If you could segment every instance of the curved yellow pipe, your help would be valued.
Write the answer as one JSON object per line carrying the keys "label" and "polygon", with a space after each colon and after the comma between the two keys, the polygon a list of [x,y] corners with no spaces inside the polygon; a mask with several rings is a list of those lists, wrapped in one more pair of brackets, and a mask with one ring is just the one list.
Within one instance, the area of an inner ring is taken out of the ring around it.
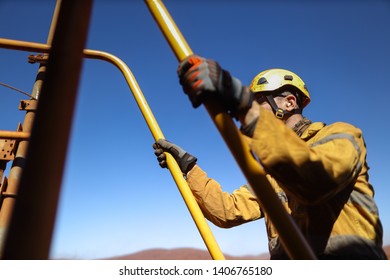
{"label": "curved yellow pipe", "polygon": [[[187,183],[183,177],[183,175],[177,163],[171,155],[167,152],[167,163],[172,176],[177,185],[182,196],[193,218],[204,241],[213,259],[224,259],[224,257],[196,201]],[[120,59],[108,53],[99,51],[85,50],[84,53],[87,58],[97,58],[112,63],[119,68],[124,75],[140,109],[144,117],[155,140],[156,141],[164,136],[157,123],[144,97],[138,84],[127,65]]]}
{"label": "curved yellow pipe", "polygon": [[[298,228],[279,200],[266,177],[263,169],[250,153],[250,149],[243,139],[231,117],[226,113],[219,103],[211,100],[204,104],[210,116],[214,122],[248,181],[256,194],[262,206],[269,216],[272,222],[278,231],[282,243],[289,257],[293,259],[315,259],[315,255]],[[148,7],[155,20],[179,61],[181,61],[193,53],[164,5],[160,0],[145,0]]]}
{"label": "curved yellow pipe", "polygon": [[[198,229],[212,258],[217,260],[221,260],[225,259],[212,233],[210,228],[201,211],[187,183],[183,177],[182,173],[177,163],[171,155],[167,153],[167,163],[172,176]],[[109,62],[117,67],[121,71],[125,78],[149,128],[155,141],[161,138],[165,138],[150,108],[147,103],[141,90],[135,78],[127,65],[119,58],[107,52],[85,49],[83,54],[86,58],[103,60]],[[13,40],[0,38],[0,47],[3,48],[27,51],[50,53],[50,45],[31,42]]]}

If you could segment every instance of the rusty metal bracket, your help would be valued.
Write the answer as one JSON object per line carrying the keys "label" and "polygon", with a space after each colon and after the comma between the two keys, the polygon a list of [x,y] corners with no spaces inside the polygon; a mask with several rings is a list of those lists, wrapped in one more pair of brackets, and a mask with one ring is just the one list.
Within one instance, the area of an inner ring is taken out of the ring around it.
{"label": "rusty metal bracket", "polygon": [[48,55],[46,54],[40,54],[34,55],[32,54],[28,56],[28,63],[32,64],[39,63],[45,65],[47,63],[48,59]]}
{"label": "rusty metal bracket", "polygon": [[37,100],[21,100],[19,106],[19,110],[32,111],[36,111],[38,102]]}
{"label": "rusty metal bracket", "polygon": [[[16,151],[17,150],[18,142],[16,139],[0,139],[0,160],[7,161],[14,160]],[[17,128],[17,132],[22,132],[23,130],[22,124],[20,123],[19,123]]]}
{"label": "rusty metal bracket", "polygon": [[13,160],[15,156],[14,151],[14,150],[16,144],[16,140],[2,139],[0,139],[0,160],[3,160],[8,161]]}

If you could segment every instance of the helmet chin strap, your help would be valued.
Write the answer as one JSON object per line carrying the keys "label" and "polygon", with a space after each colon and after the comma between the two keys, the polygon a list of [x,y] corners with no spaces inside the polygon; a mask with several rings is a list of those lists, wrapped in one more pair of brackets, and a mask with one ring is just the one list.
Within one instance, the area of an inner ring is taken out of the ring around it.
{"label": "helmet chin strap", "polygon": [[301,109],[295,109],[291,111],[284,110],[278,107],[276,103],[272,94],[270,94],[265,96],[273,111],[275,115],[278,119],[282,119],[287,116],[290,116],[294,114],[299,113],[299,114],[302,112]]}

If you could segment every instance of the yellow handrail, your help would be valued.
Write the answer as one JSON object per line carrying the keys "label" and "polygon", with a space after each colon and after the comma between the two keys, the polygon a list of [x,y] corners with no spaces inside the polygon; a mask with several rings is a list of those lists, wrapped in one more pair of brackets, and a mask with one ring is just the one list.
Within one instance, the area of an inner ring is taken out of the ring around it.
{"label": "yellow handrail", "polygon": [[[173,178],[199,231],[212,258],[217,260],[221,260],[225,259],[212,233],[210,228],[201,211],[187,183],[183,177],[182,173],[177,163],[171,155],[167,153],[167,161],[168,167]],[[121,71],[124,76],[150,130],[155,140],[156,141],[164,136],[150,108],[147,103],[141,90],[135,78],[127,65],[119,58],[109,53],[95,50],[85,49],[83,54],[86,58],[103,60],[109,62],[117,67]],[[45,44],[0,38],[0,48],[4,48],[17,50],[50,53],[50,46]]]}
{"label": "yellow handrail", "polygon": [[[290,258],[295,259],[316,259],[313,252],[293,220],[287,213],[271,186],[262,167],[256,161],[251,154],[248,146],[239,132],[231,117],[227,114],[222,106],[213,100],[211,100],[204,104],[210,116],[214,122],[248,181],[256,194],[264,210],[266,211],[279,234],[282,244]],[[167,40],[178,60],[181,61],[193,53],[166,8],[160,0],[145,0],[146,4],[163,34]]]}
{"label": "yellow handrail", "polygon": [[[187,183],[183,177],[182,173],[177,163],[171,155],[167,153],[167,162],[169,169],[190,212],[207,247],[213,259],[224,259],[224,257],[199,207]],[[105,60],[114,64],[122,71],[129,85],[139,107],[144,117],[155,140],[156,141],[164,136],[159,127],[135,79],[130,70],[125,63],[118,58],[110,54],[104,52],[88,50],[85,50],[84,53],[87,58],[97,58]]]}

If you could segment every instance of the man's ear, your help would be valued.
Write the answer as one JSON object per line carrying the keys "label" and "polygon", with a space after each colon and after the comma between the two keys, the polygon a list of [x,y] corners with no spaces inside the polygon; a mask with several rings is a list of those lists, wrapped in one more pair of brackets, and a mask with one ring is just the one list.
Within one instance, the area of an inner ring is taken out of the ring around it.
{"label": "man's ear", "polygon": [[286,97],[284,100],[284,104],[285,110],[290,111],[291,111],[297,108],[297,101],[296,97],[292,94],[291,94],[287,96]]}

